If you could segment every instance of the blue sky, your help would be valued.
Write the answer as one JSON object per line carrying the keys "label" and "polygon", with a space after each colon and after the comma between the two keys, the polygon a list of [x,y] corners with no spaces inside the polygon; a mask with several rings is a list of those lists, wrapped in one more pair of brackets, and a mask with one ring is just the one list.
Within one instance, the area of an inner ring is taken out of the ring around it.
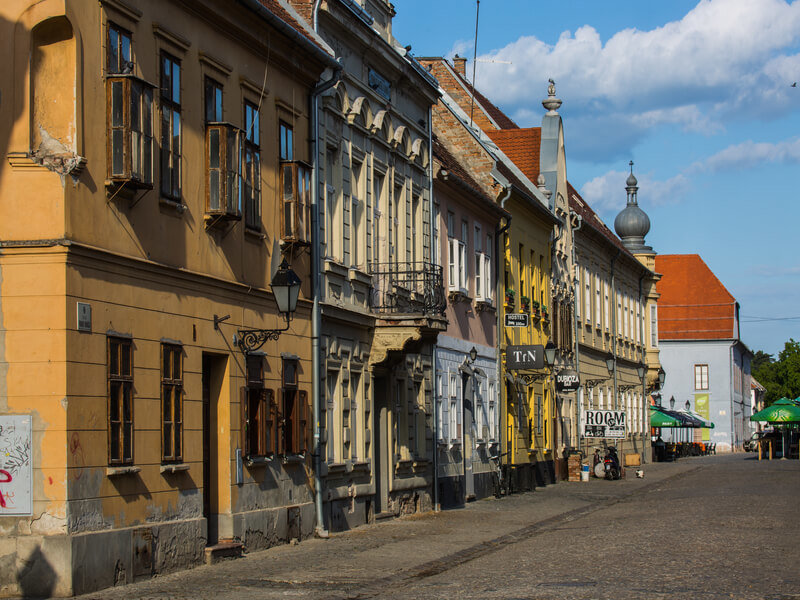
{"label": "blue sky", "polygon": [[[568,178],[613,229],[613,219],[625,202],[624,181],[631,158],[639,181],[639,203],[652,219],[652,229],[646,240],[661,254],[698,253],[741,304],[742,338],[751,348],[777,353],[788,338],[800,338],[800,82],[800,44],[800,0],[615,1],[577,0],[542,2],[532,0],[481,0],[476,85],[522,127],[540,125],[548,77],[553,78],[563,104],[560,111],[565,123]],[[472,74],[476,0],[395,0],[394,35],[417,56],[467,56]]]}

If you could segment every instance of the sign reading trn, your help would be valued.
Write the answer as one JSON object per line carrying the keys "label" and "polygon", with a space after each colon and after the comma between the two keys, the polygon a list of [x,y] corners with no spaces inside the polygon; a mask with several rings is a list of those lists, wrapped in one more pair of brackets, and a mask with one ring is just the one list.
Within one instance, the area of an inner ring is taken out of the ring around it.
{"label": "sign reading trn", "polygon": [[508,345],[505,352],[507,369],[542,369],[544,366],[543,345]]}
{"label": "sign reading trn", "polygon": [[588,438],[604,438],[623,439],[626,435],[626,426],[627,420],[625,411],[605,410],[585,410],[583,416],[583,437]]}

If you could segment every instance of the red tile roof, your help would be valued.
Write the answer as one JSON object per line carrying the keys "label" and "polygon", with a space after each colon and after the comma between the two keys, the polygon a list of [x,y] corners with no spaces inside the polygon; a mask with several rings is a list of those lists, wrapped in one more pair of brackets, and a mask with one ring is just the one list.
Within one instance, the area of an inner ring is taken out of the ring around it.
{"label": "red tile roof", "polygon": [[489,130],[485,132],[500,149],[526,176],[532,183],[536,184],[540,170],[540,156],[541,128],[523,128],[496,130]]}
{"label": "red tile roof", "polygon": [[[310,16],[311,12],[306,5],[310,4],[310,0],[291,0],[292,9],[296,12],[294,14],[282,3],[288,0],[258,0],[261,4],[276,16],[300,34],[319,49],[332,56],[330,50],[322,45],[313,30],[313,26],[304,18],[305,14]],[[299,16],[299,21],[294,15]]]}
{"label": "red tile roof", "polygon": [[656,269],[662,276],[656,287],[660,297],[658,303],[658,331],[660,340],[717,339],[733,339],[738,335],[735,330],[736,300],[718,279],[698,254],[666,255],[656,256],[655,265]]}

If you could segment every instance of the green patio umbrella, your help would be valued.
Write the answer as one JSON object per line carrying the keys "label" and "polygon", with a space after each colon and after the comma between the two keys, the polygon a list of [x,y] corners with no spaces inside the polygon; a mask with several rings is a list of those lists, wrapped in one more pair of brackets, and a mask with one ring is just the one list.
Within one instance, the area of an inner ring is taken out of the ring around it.
{"label": "green patio umbrella", "polygon": [[776,405],[783,406],[795,406],[800,404],[797,400],[793,400],[785,397],[784,397],[774,402],[772,406]]}
{"label": "green patio umbrella", "polygon": [[673,428],[685,427],[685,424],[678,419],[666,414],[660,410],[651,406],[649,411],[650,417],[650,427]]}
{"label": "green patio umbrella", "polygon": [[707,428],[711,429],[716,427],[713,422],[707,420],[696,412],[692,411],[688,411],[689,414],[701,422],[703,428]]}
{"label": "green patio umbrella", "polygon": [[750,417],[750,421],[758,421],[772,423],[800,423],[800,407],[792,402],[788,404],[783,403],[779,404],[780,400],[770,406],[756,413]]}

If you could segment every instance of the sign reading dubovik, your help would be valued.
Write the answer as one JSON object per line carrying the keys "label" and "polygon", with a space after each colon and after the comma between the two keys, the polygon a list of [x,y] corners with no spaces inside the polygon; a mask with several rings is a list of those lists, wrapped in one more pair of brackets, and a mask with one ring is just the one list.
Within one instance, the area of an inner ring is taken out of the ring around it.
{"label": "sign reading dubovik", "polygon": [[583,422],[584,424],[584,432],[583,437],[588,438],[611,438],[620,439],[625,438],[626,432],[626,412],[613,410],[585,410]]}
{"label": "sign reading dubovik", "polygon": [[560,392],[569,392],[577,390],[580,385],[580,378],[578,372],[572,369],[563,369],[556,374],[556,389]]}
{"label": "sign reading dubovik", "polygon": [[529,369],[542,369],[544,366],[543,345],[510,345],[506,347],[506,368],[514,370]]}

